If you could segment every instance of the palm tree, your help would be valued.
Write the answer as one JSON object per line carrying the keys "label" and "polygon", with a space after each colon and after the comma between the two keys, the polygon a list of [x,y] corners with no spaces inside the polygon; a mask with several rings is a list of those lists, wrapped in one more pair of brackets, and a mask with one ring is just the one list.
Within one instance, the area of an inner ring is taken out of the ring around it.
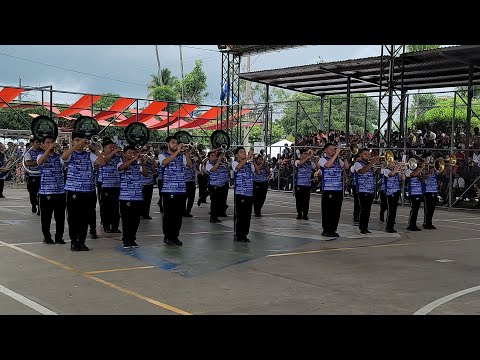
{"label": "palm tree", "polygon": [[149,91],[151,91],[157,87],[160,86],[165,85],[170,86],[174,85],[176,78],[171,75],[171,71],[167,68],[165,68],[161,70],[161,80],[158,75],[151,75],[152,79],[150,83],[147,87]]}

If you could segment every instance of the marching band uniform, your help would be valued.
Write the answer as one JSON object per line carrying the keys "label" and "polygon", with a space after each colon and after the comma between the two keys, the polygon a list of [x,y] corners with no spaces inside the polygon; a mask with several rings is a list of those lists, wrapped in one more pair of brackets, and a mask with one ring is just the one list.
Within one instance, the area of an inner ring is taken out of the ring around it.
{"label": "marching band uniform", "polygon": [[[297,216],[297,220],[301,219],[308,220],[309,205],[310,201],[312,169],[313,170],[317,169],[317,164],[309,159],[311,158],[307,156],[299,160],[295,160],[295,193]],[[302,157],[306,150],[302,149],[300,153]]]}
{"label": "marching band uniform", "polygon": [[381,169],[379,169],[380,171],[380,175],[378,183],[379,185],[380,206],[380,214],[379,214],[381,223],[382,222],[384,222],[384,214],[388,207],[387,200],[385,193],[385,180],[383,174],[381,173]]}
{"label": "marching band uniform", "polygon": [[185,170],[186,184],[186,193],[187,197],[186,206],[183,216],[186,217],[192,217],[191,212],[192,207],[193,207],[196,189],[196,165],[195,160],[191,159],[192,165],[189,169],[188,166]]}
{"label": "marching band uniform", "polygon": [[433,215],[434,215],[438,192],[438,179],[437,174],[433,173],[434,169],[432,168],[430,173],[425,176],[423,185],[424,201],[424,219],[423,228],[426,229],[437,229],[432,223]]}
{"label": "marching band uniform", "polygon": [[222,154],[218,160],[217,157],[216,152],[208,152],[208,160],[205,166],[205,169],[208,176],[208,191],[210,195],[211,202],[210,203],[210,222],[215,223],[222,222],[218,217],[223,210],[222,205],[222,187],[224,184],[224,175],[221,170],[220,165],[222,161]]}
{"label": "marching band uniform", "polygon": [[[245,159],[244,160],[232,162],[232,167],[234,171],[234,195],[235,199],[234,232],[235,230],[234,239],[236,241],[251,242],[248,238],[251,218],[253,197],[253,175],[255,171],[254,165]],[[234,149],[236,156],[242,149],[245,153],[244,147]],[[253,154],[250,150],[248,158]]]}
{"label": "marching band uniform", "polygon": [[[369,219],[375,191],[375,182],[374,171],[372,166],[376,158],[372,159],[370,162],[360,157],[354,165],[354,170],[357,181],[357,194],[360,208],[359,219],[359,229],[361,234],[367,234],[371,232],[368,229]],[[364,155],[364,150],[360,150],[359,154]]]}
{"label": "marching band uniform", "polygon": [[256,161],[258,160],[254,160],[255,171],[253,175],[253,199],[254,213],[256,217],[262,217],[261,211],[263,206],[265,202],[268,189],[268,182],[267,173],[268,169],[264,159],[261,165],[257,166]]}
{"label": "marching band uniform", "polygon": [[228,207],[227,203],[228,193],[230,185],[230,172],[229,163],[225,161],[226,162],[221,162],[219,168],[220,173],[223,175],[223,186],[221,187],[220,196],[220,204],[218,217],[227,217],[226,210]]}
{"label": "marching band uniform", "polygon": [[400,176],[399,171],[402,164],[398,163],[393,170],[388,168],[382,169],[382,173],[385,179],[385,193],[387,200],[387,222],[386,226],[385,231],[389,233],[395,233],[397,232],[394,228],[398,203],[400,192],[400,184],[399,186]]}
{"label": "marching band uniform", "polygon": [[59,154],[53,152],[53,148],[49,148],[42,154],[37,155],[36,161],[39,164],[40,174],[39,184],[40,182],[39,195],[40,201],[41,227],[44,238],[43,242],[47,244],[54,244],[50,230],[52,215],[54,216],[56,225],[55,244],[66,244],[63,239],[65,218],[66,199],[65,192],[63,165]]}
{"label": "marching band uniform", "polygon": [[155,166],[151,161],[146,161],[143,166],[147,171],[147,175],[143,179],[144,183],[143,188],[143,205],[141,215],[143,219],[152,219],[150,215],[149,216],[151,202],[153,193],[154,181],[154,177],[156,173]]}
{"label": "marching band uniform", "polygon": [[422,168],[418,167],[416,170],[412,170],[408,169],[405,174],[408,179],[408,185],[407,187],[411,208],[407,230],[414,231],[422,231],[418,228],[416,223],[419,209],[422,201],[423,195],[422,182],[420,178],[420,172]]}
{"label": "marching band uniform", "polygon": [[[30,202],[32,207],[32,213],[38,212],[37,215],[40,215],[40,209],[37,211],[38,201],[38,194],[40,187],[40,174],[28,173],[27,182],[27,189],[29,193]],[[30,165],[29,162],[36,162],[37,158],[43,154],[43,149],[39,148],[36,151],[32,146],[24,155],[25,159],[25,163],[31,170],[35,171],[39,171],[38,165]]]}
{"label": "marching band uniform", "polygon": [[350,167],[350,171],[352,174],[352,190],[354,202],[353,213],[353,225],[357,225],[359,222],[360,210],[359,197],[358,199],[357,186],[358,186],[357,181],[357,175],[354,168],[356,164],[354,164]]}
{"label": "marching band uniform", "polygon": [[[161,190],[163,186],[163,170],[162,172],[161,167],[159,164],[159,169],[157,173],[157,182],[159,193],[159,199],[157,203],[160,209],[160,212],[163,213],[164,211],[162,199],[162,195]],[[160,155],[163,153],[159,153],[158,158],[158,162],[160,165]]]}
{"label": "marching band uniform", "polygon": [[202,203],[207,203],[206,200],[207,196],[209,196],[208,187],[208,176],[205,169],[206,164],[203,160],[202,162],[198,164],[199,167],[197,176],[199,192],[199,197],[197,203],[198,207]]}
{"label": "marching band uniform", "polygon": [[[145,180],[144,178],[147,174],[146,166],[141,165],[136,154],[130,160],[122,159],[117,163],[117,168],[120,175],[120,191],[119,198],[123,232],[122,241],[122,247],[128,249],[132,247],[137,249],[138,245],[135,241],[140,221],[140,215],[144,205],[143,190]],[[137,152],[133,146],[126,146],[123,153],[128,156],[127,152]]]}

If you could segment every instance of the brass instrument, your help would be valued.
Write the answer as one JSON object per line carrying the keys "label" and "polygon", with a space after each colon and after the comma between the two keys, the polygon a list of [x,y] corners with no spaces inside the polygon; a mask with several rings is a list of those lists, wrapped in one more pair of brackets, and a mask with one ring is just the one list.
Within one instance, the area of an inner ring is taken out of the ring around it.
{"label": "brass instrument", "polygon": [[383,155],[377,157],[382,161],[378,164],[374,165],[374,168],[385,168],[389,166],[394,163],[394,155],[392,151],[387,149]]}
{"label": "brass instrument", "polygon": [[143,154],[140,155],[142,159],[143,160],[147,160],[151,161],[155,159],[155,153],[152,151],[148,151],[147,153]]}
{"label": "brass instrument", "polygon": [[358,154],[359,150],[359,148],[357,144],[355,143],[353,143],[346,147],[342,147],[339,149],[343,150],[340,152],[349,152],[353,155],[354,155]]}

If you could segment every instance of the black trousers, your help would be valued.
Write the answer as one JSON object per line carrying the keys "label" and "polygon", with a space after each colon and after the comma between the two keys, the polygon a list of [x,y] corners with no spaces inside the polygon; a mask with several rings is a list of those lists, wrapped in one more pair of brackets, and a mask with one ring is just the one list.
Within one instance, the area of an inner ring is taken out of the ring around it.
{"label": "black trousers", "polygon": [[37,206],[38,204],[38,193],[40,186],[40,177],[38,176],[28,176],[27,181],[27,189],[29,193],[30,202],[32,206]]}
{"label": "black trousers", "polygon": [[400,192],[397,192],[391,195],[386,195],[387,201],[387,220],[386,229],[394,229],[395,222],[398,204],[398,203]]}
{"label": "black trousers", "polygon": [[434,215],[436,203],[437,201],[437,193],[425,193],[424,196],[424,225],[432,225],[432,220]]}
{"label": "black trousers", "polygon": [[246,196],[240,195],[235,195],[235,204],[234,225],[234,229],[235,233],[234,235],[236,239],[241,240],[245,239],[249,233],[252,209],[253,197]]}
{"label": "black trousers", "polygon": [[163,209],[162,195],[161,191],[163,184],[163,180],[161,179],[159,179],[158,182],[159,195],[159,199],[157,203],[157,204],[160,208],[160,210],[163,214],[164,208]]}
{"label": "black trousers", "polygon": [[142,210],[143,206],[143,201],[120,200],[120,210],[122,221],[122,232],[123,230],[122,240],[125,245],[128,245],[136,240],[136,235],[140,222],[140,214]]}
{"label": "black trousers", "polygon": [[364,231],[368,230],[368,227],[371,210],[372,205],[374,198],[374,194],[372,193],[357,193],[359,204],[360,209],[359,214],[359,230]]}
{"label": "black trousers", "polygon": [[[94,192],[94,203],[93,207],[91,207],[89,212],[88,213],[88,222],[90,233],[96,233],[96,211],[97,197],[97,193],[98,192]],[[98,185],[97,187],[97,191],[98,191]]]}
{"label": "black trousers", "polygon": [[303,186],[296,186],[295,189],[296,208],[298,216],[306,216],[308,215],[310,199],[311,187]]}
{"label": "black trousers", "polygon": [[[261,211],[266,199],[268,188],[268,182],[253,182],[253,199],[254,213],[257,215],[261,215]],[[307,212],[308,214],[308,210],[307,208]]]}
{"label": "black trousers", "polygon": [[202,204],[202,202],[206,202],[206,199],[209,194],[208,187],[208,175],[206,174],[198,174],[197,176],[199,191],[199,200]]}
{"label": "black trousers", "polygon": [[417,223],[418,212],[422,201],[423,195],[421,194],[419,195],[411,195],[409,196],[411,208],[409,219],[408,227],[412,228],[416,228],[417,226],[416,221]]}
{"label": "black trousers", "polygon": [[97,195],[99,207],[99,211],[101,224],[103,224],[104,217],[102,201],[102,185],[101,183],[97,183],[96,187],[97,191]]}
{"label": "black trousers", "polygon": [[353,186],[352,189],[353,197],[354,201],[353,214],[353,221],[355,222],[359,222],[360,210],[360,205],[357,190],[356,191],[356,186]]}
{"label": "black trousers", "polygon": [[79,192],[67,191],[67,208],[69,231],[69,236],[74,246],[77,242],[84,245],[88,229],[89,221],[89,217],[95,208],[96,202],[96,192]]}
{"label": "black trousers", "polygon": [[53,214],[56,223],[56,227],[55,240],[57,241],[63,239],[65,220],[66,198],[65,193],[61,194],[39,195],[40,199],[41,226],[43,235],[45,239],[52,239],[50,230],[52,215]]}
{"label": "black trousers", "polygon": [[225,214],[226,212],[227,206],[227,202],[229,187],[229,183],[227,183],[222,187],[220,200],[221,201],[220,208],[220,215]]}
{"label": "black trousers", "polygon": [[208,188],[208,191],[210,195],[210,218],[218,218],[219,215],[223,214],[223,209],[221,209],[222,203],[222,191],[223,191],[222,187],[218,186],[214,186],[210,185]]}
{"label": "black trousers", "polygon": [[338,227],[341,212],[341,208],[343,200],[343,191],[324,191],[322,194],[322,226],[324,231],[328,234],[335,233]]}
{"label": "black trousers", "polygon": [[163,232],[165,237],[169,240],[173,241],[178,238],[179,234],[182,224],[183,214],[185,207],[185,202],[186,194],[175,194],[163,193],[162,198],[164,210],[163,215]]}
{"label": "black trousers", "polygon": [[143,204],[140,215],[145,217],[149,216],[151,203],[153,192],[153,184],[149,185],[144,185],[142,189],[143,199],[144,197]]}
{"label": "black trousers", "polygon": [[380,197],[380,214],[384,214],[388,207],[387,200],[385,193],[385,191],[379,191]]}
{"label": "black trousers", "polygon": [[104,229],[109,229],[113,230],[119,228],[120,217],[119,206],[119,200],[120,188],[118,187],[106,188],[108,187],[102,187],[101,194],[101,202],[100,207],[103,208],[103,219],[102,223]]}
{"label": "black trousers", "polygon": [[186,212],[189,213],[190,213],[193,206],[194,200],[195,199],[196,185],[195,181],[189,181],[187,182],[186,183],[186,191],[187,195],[186,202]]}
{"label": "black trousers", "polygon": [[4,181],[2,178],[0,181],[0,196],[4,195],[3,194],[4,186]]}

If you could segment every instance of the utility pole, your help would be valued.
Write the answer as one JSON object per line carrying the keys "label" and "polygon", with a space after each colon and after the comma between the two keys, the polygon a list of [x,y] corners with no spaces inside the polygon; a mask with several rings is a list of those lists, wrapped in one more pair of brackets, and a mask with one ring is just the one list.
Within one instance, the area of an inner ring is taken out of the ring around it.
{"label": "utility pole", "polygon": [[[245,102],[247,105],[251,103],[251,96],[252,98],[251,89],[251,83],[250,81],[246,81],[246,91]],[[250,72],[250,55],[248,55],[246,59],[246,73]],[[247,130],[243,145],[248,147],[249,145],[249,133]],[[246,114],[247,116],[247,124],[249,121],[250,114]],[[241,125],[239,128],[242,129]]]}
{"label": "utility pole", "polygon": [[181,97],[182,103],[184,100],[184,74],[183,59],[182,48],[180,44],[179,47],[180,56],[181,72],[181,76],[182,80],[181,89]]}
{"label": "utility pole", "polygon": [[[19,87],[21,88],[22,87],[21,82],[21,78],[19,78]],[[20,96],[22,96],[20,92],[19,99],[20,103],[22,101],[22,97]]]}
{"label": "utility pole", "polygon": [[158,76],[160,85],[163,85],[163,82],[161,74],[161,68],[159,55],[158,50],[158,45],[155,45],[156,54],[158,69]]}

